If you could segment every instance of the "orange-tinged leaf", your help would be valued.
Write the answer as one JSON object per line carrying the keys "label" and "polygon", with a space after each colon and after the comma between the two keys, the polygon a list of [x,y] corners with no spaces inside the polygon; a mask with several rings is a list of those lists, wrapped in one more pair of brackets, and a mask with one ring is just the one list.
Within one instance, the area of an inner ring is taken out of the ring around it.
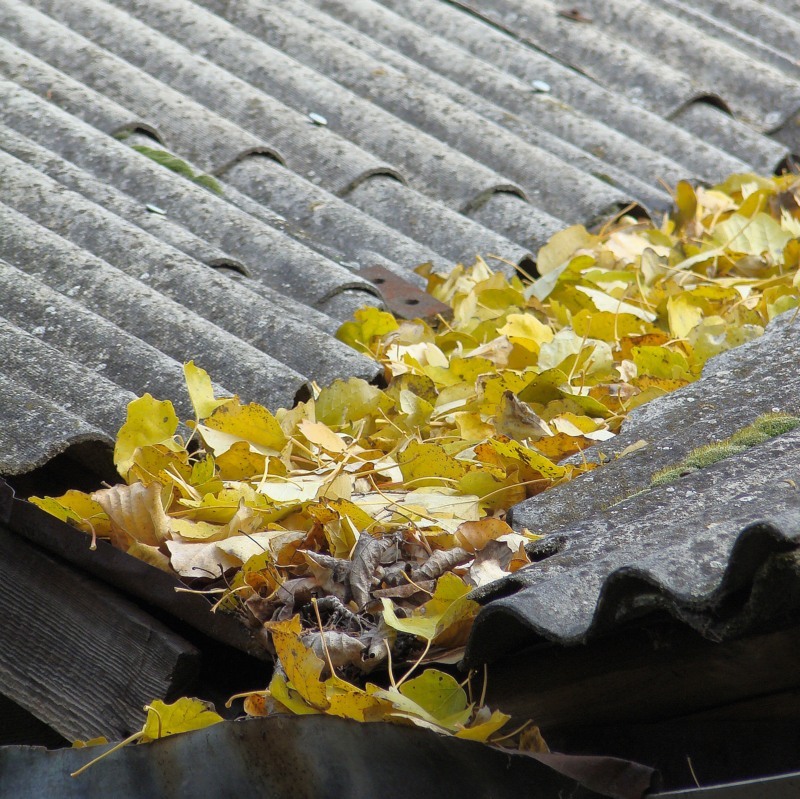
{"label": "orange-tinged leaf", "polygon": [[470,552],[475,552],[481,550],[489,542],[509,533],[513,533],[513,529],[505,522],[498,518],[488,517],[478,521],[470,521],[462,523],[458,528],[455,534],[457,545]]}

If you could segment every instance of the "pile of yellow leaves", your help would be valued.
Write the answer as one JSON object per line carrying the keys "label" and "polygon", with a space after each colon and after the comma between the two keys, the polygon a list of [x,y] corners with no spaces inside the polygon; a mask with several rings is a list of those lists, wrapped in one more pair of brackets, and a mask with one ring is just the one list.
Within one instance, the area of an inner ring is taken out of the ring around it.
{"label": "pile of yellow leaves", "polygon": [[[495,742],[508,717],[489,710],[449,673],[423,664],[458,661],[478,607],[467,597],[471,589],[530,565],[525,546],[545,531],[513,531],[503,519],[508,507],[591,467],[579,458],[564,459],[615,435],[629,410],[696,379],[708,357],[761,335],[768,320],[798,304],[800,244],[800,181],[794,174],[771,179],[739,174],[712,189],[677,186],[676,209],[659,227],[622,216],[595,234],[575,225],[554,236],[538,253],[538,278],[530,282],[491,271],[483,260],[441,276],[421,266],[431,294],[452,308],[452,319],[401,321],[376,308],[365,308],[339,330],[339,338],[379,360],[385,369],[386,389],[352,378],[315,391],[313,400],[273,413],[262,406],[214,396],[208,374],[190,362],[184,369],[195,416],[182,428],[171,403],[145,396],[131,403],[113,455],[124,483],[89,495],[71,490],[61,497],[31,500],[65,521],[182,578],[192,587],[216,595],[217,607],[242,614],[276,656],[277,666],[268,690],[247,695],[246,710],[254,715],[276,712],[327,713],[362,720],[399,720],[468,738]],[[366,680],[376,670],[389,675],[382,687]],[[514,745],[540,746],[526,731]]]}

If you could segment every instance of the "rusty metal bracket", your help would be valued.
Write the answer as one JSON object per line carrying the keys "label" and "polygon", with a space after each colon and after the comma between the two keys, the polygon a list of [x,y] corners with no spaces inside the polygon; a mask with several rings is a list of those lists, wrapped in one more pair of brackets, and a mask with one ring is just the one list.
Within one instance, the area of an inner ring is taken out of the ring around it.
{"label": "rusty metal bracket", "polygon": [[452,313],[451,309],[409,281],[379,265],[374,265],[361,269],[359,274],[374,284],[380,293],[388,309],[398,317],[404,319],[419,318],[430,320],[438,316],[449,317]]}

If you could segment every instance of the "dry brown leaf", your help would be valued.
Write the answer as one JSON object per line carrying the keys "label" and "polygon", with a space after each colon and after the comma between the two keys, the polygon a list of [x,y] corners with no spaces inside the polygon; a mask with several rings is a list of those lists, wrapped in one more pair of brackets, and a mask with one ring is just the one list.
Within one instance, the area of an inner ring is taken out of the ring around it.
{"label": "dry brown leaf", "polygon": [[111,522],[111,539],[113,544],[127,550],[134,541],[151,546],[159,546],[170,537],[170,521],[164,510],[161,499],[162,486],[155,482],[146,486],[142,483],[136,482],[129,486],[123,484],[94,492],[90,497],[103,507]]}

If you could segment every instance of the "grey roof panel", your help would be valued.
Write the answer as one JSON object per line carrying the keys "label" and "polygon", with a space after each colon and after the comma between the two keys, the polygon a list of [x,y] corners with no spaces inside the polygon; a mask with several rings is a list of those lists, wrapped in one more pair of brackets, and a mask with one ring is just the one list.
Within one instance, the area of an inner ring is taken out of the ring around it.
{"label": "grey roof panel", "polygon": [[[511,799],[523,795],[533,799],[568,795],[576,799],[599,799],[613,795],[625,799],[642,796],[656,778],[651,768],[613,758],[573,757],[556,754],[521,754],[412,727],[386,723],[365,724],[328,716],[294,716],[278,714],[270,717],[220,723],[207,728],[164,738],[144,746],[128,746],[70,781],[66,776],[97,756],[97,748],[45,750],[37,747],[8,746],[0,748],[0,764],[9,795],[57,796],[61,799],[103,799],[111,795],[125,799],[146,796],[189,796],[200,786],[207,799],[225,799],[230,796],[309,797],[336,799],[340,797],[387,797],[440,795],[445,798],[467,795]],[[443,767],[448,769],[447,780],[442,779]]]}
{"label": "grey roof panel", "polygon": [[[272,406],[292,406],[299,392],[305,392],[307,384],[304,376],[283,365],[210,322],[197,316],[184,307],[43,227],[5,204],[0,204],[0,255],[13,265],[38,278],[60,293],[79,299],[86,307],[132,334],[139,337],[180,362],[194,359],[224,385],[235,385],[246,398],[258,400]],[[4,171],[3,182],[8,178]]]}
{"label": "grey roof panel", "polygon": [[698,138],[711,143],[730,153],[735,154],[751,165],[755,171],[769,174],[775,172],[790,153],[789,148],[774,139],[757,134],[753,129],[712,104],[707,102],[694,102],[679,111],[672,118],[673,122],[691,133]]}
{"label": "grey roof panel", "polygon": [[[146,119],[166,144],[189,158],[207,172],[218,172],[250,152],[271,152],[300,172],[312,171],[334,191],[343,191],[370,173],[393,170],[381,160],[361,150],[324,127],[313,125],[305,115],[288,108],[268,95],[252,90],[241,81],[131,20],[117,20],[117,27],[110,27],[116,47],[132,59],[137,53],[151,66],[189,94],[185,95],[36,10],[7,1],[5,26],[17,44]],[[106,29],[99,14],[88,22],[92,34],[100,38]],[[71,21],[80,28],[83,15]],[[151,49],[158,43],[162,49]],[[122,45],[130,43],[130,51]]]}
{"label": "grey roof panel", "polygon": [[[529,86],[539,83],[547,84],[553,102],[565,104],[639,142],[647,142],[652,149],[687,167],[692,174],[710,181],[722,180],[730,172],[742,171],[743,165],[741,161],[688,133],[649,110],[642,99],[626,89],[616,93],[536,49],[526,45],[511,26],[487,24],[476,14],[472,14],[448,3],[431,3],[426,0],[379,0],[382,4],[490,65]],[[455,80],[490,96],[478,64],[465,69],[460,62],[437,58],[412,39],[401,39],[397,44],[416,58],[424,59],[431,67]],[[454,63],[454,68],[449,71],[448,63]]]}
{"label": "grey roof panel", "polygon": [[742,119],[761,131],[774,129],[800,109],[800,85],[797,78],[758,60],[670,14],[658,4],[637,0],[587,0],[580,9],[591,21],[591,35],[587,35],[586,27],[558,14],[558,6],[545,0],[491,0],[478,3],[473,0],[459,0],[458,4],[487,19],[607,87],[638,100],[650,109],[667,116],[698,96],[717,95]]}
{"label": "grey roof panel", "polygon": [[768,7],[769,3],[758,0],[694,0],[690,3],[685,0],[660,0],[659,6],[675,16],[749,54],[790,74],[798,71],[798,64],[794,57],[794,51],[800,36],[800,22],[792,17],[800,17],[800,10],[785,8],[782,12]]}
{"label": "grey roof panel", "polygon": [[[169,217],[244,264],[251,275],[259,280],[278,302],[284,302],[278,291],[297,296],[304,303],[321,305],[334,294],[351,289],[358,290],[364,303],[369,301],[368,294],[375,291],[371,285],[352,272],[320,256],[270,225],[224,200],[240,201],[230,190],[224,199],[188,181],[176,178],[174,174],[121,144],[84,125],[10,82],[0,82],[0,91],[4,99],[4,121],[49,148],[53,148],[102,180],[113,184],[145,206],[151,204],[166,211]],[[41,63],[34,65],[55,82],[58,76]],[[264,218],[275,218],[274,214],[263,213]],[[102,104],[103,98],[97,94],[98,103]]]}
{"label": "grey roof panel", "polygon": [[[496,193],[490,197],[481,205],[470,211],[469,218],[486,228],[501,232],[509,239],[527,247],[534,253],[548,241],[551,236],[564,228],[564,223],[547,214],[531,212],[530,207],[518,196],[508,193]],[[486,248],[485,251],[502,257],[502,253]],[[468,262],[468,258],[462,258],[463,262]]]}
{"label": "grey roof panel", "polygon": [[[22,385],[53,403],[66,412],[80,417],[95,429],[103,433],[111,441],[125,419],[125,407],[136,397],[96,371],[71,361],[64,353],[6,320],[0,317],[0,345],[4,360],[3,371],[6,376],[12,375],[18,386]],[[36,442],[45,446],[49,444],[48,437],[37,434],[30,427],[23,436],[5,426],[4,419],[3,436],[21,441]],[[92,397],[88,404],[86,397]]]}
{"label": "grey roof panel", "polygon": [[[400,166],[410,185],[462,211],[500,188],[511,190],[518,184],[535,205],[570,220],[598,214],[626,198],[614,188],[511,133],[459,103],[412,80],[405,74],[299,18],[294,4],[268,4],[251,2],[238,8],[238,15],[227,5],[224,13],[255,34],[316,70],[305,77],[299,64],[292,69],[274,61],[264,46],[233,28],[228,27],[221,46],[219,26],[210,15],[204,39],[197,40],[198,22],[188,27],[184,20],[200,16],[195,7],[180,0],[161,5],[125,0],[125,4],[193,48],[200,48],[235,73],[280,95],[287,102],[318,110],[332,126],[368,150],[379,153]],[[541,179],[547,173],[561,186],[582,184],[581,192],[566,189],[548,194],[549,182]],[[183,9],[183,24],[178,9]]]}
{"label": "grey roof panel", "polygon": [[443,269],[450,265],[447,259],[337,197],[290,171],[272,159],[255,156],[238,162],[228,169],[224,176],[226,184],[236,188],[258,202],[279,212],[313,236],[314,243],[327,242],[361,269],[379,260],[408,278],[413,267],[429,259]]}
{"label": "grey roof panel", "polygon": [[135,279],[176,302],[241,340],[265,352],[292,371],[324,384],[345,373],[372,379],[378,374],[377,365],[321,331],[287,315],[284,308],[250,292],[244,284],[232,281],[164,243],[150,234],[79,195],[66,189],[37,170],[0,151],[4,202],[35,221],[106,261]]}
{"label": "grey roof panel", "polygon": [[113,438],[84,419],[64,409],[61,404],[42,397],[34,390],[5,373],[0,372],[0,392],[3,396],[3,423],[0,427],[0,472],[8,476],[26,472],[42,465],[71,446],[85,442],[102,442],[112,446]]}
{"label": "grey roof panel", "polygon": [[[533,205],[568,222],[590,218],[606,211],[616,203],[634,198],[647,205],[659,208],[669,202],[666,193],[607,162],[544,130],[536,110],[521,119],[481,97],[459,87],[367,36],[298,0],[281,0],[280,5],[288,11],[293,36],[286,35],[287,22],[275,32],[275,3],[270,4],[270,34],[300,60],[333,77],[353,91],[495,169],[518,182]],[[383,24],[387,11],[371,2],[362,12],[390,41],[399,38],[397,33]],[[249,0],[246,19],[253,20],[260,4]],[[356,11],[356,4],[347,3],[348,18]],[[521,95],[530,102],[531,94],[527,86]],[[417,28],[416,35],[429,39],[428,34]],[[305,24],[301,29],[297,21],[301,16]],[[232,13],[228,4],[224,13]]]}
{"label": "grey roof panel", "polygon": [[[293,2],[291,7],[298,14],[305,6],[308,19],[349,44],[386,62],[423,85],[429,86],[508,129],[521,138],[547,150],[591,173],[614,174],[617,185],[644,202],[647,194],[640,196],[638,192],[655,192],[655,177],[673,183],[687,176],[687,169],[659,152],[556,100],[549,94],[477,58],[449,40],[371,0],[309,0],[305,3]],[[313,17],[309,5],[321,9]],[[606,165],[598,169],[597,161]]]}
{"label": "grey roof panel", "polygon": [[[37,4],[119,56],[145,70],[266,141],[294,171],[313,179],[334,193],[344,194],[367,176],[380,172],[399,174],[382,159],[391,159],[408,179],[424,185],[432,194],[459,208],[498,188],[514,188],[513,181],[492,172],[433,138],[416,134],[400,121],[370,103],[364,103],[324,76],[307,70],[283,54],[251,40],[257,51],[251,58],[242,58],[248,37],[219,20],[204,32],[202,10],[188,6],[189,14],[182,17],[178,0],[158,5],[145,4],[136,11],[151,19],[164,12],[159,24],[175,23],[173,31],[188,43],[185,48],[126,15],[97,2],[86,0],[86,5],[42,0]],[[308,111],[318,111],[331,120],[329,125],[315,125],[307,116]],[[247,77],[272,93],[268,94],[229,71],[232,65],[237,71],[250,71]],[[193,53],[210,48],[215,60],[230,68],[226,70]],[[331,117],[334,107],[342,110],[342,121],[349,118],[351,125],[336,125]],[[198,164],[213,171],[205,161],[194,158]],[[91,74],[81,74],[81,79],[91,82]],[[294,84],[287,89],[281,87],[287,80]],[[216,157],[217,170],[223,166]],[[295,109],[283,104],[292,101]]]}
{"label": "grey roof panel", "polygon": [[148,392],[156,396],[171,398],[181,416],[189,418],[192,410],[186,394],[181,364],[154,347],[93,312],[77,300],[52,289],[39,280],[0,259],[0,295],[3,299],[2,316],[10,323],[62,353],[66,361],[72,361],[101,375],[132,394],[140,395]]}
{"label": "grey roof panel", "polygon": [[[639,439],[648,445],[512,508],[510,519],[515,528],[526,527],[547,537],[535,546],[545,559],[475,592],[487,605],[476,622],[468,654],[473,661],[498,655],[506,632],[515,644],[541,637],[573,644],[633,616],[663,609],[712,638],[741,632],[742,615],[757,616],[767,605],[775,622],[779,615],[767,590],[763,607],[743,607],[731,597],[750,594],[756,574],[771,555],[800,545],[800,495],[790,478],[800,466],[800,431],[794,430],[671,483],[650,489],[650,481],[658,470],[678,463],[697,446],[724,439],[770,410],[798,411],[800,382],[795,365],[800,352],[800,329],[791,324],[792,311],[773,322],[763,337],[710,360],[701,380],[634,410],[617,438],[603,444],[604,453],[611,457]],[[785,596],[786,608],[796,612],[800,597]],[[781,352],[779,361],[770,355]]]}
{"label": "grey roof panel", "polygon": [[[708,637],[719,640],[761,626],[783,623],[800,608],[800,596],[795,588],[793,597],[780,582],[778,596],[759,580],[769,574],[769,557],[794,549],[800,544],[800,493],[784,477],[800,468],[800,434],[790,433],[681,479],[677,484],[653,490],[587,517],[563,531],[567,541],[562,551],[503,580],[493,588],[497,596],[477,617],[466,656],[471,664],[496,657],[519,644],[526,628],[529,642],[541,637],[565,644],[575,644],[632,619],[664,610]],[[752,591],[763,606],[748,605],[735,600],[737,594],[747,597]],[[504,638],[510,623],[519,629],[505,642]],[[797,586],[797,569],[785,576]]]}
{"label": "grey roof panel", "polygon": [[[514,263],[518,263],[530,257],[530,248],[511,241],[499,234],[488,230],[470,219],[416,192],[410,192],[390,178],[383,176],[372,178],[354,189],[347,199],[354,206],[394,227],[405,235],[418,241],[449,258],[471,262],[475,253],[490,252]],[[531,207],[517,196],[519,209],[523,212]],[[465,260],[464,253],[470,255]]]}

